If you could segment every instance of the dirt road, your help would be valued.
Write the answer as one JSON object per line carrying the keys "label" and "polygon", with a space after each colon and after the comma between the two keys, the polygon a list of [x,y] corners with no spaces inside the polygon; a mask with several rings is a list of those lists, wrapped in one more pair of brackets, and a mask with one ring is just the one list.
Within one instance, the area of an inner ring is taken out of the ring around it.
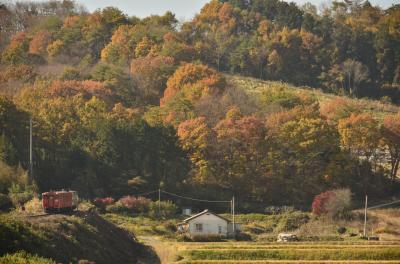
{"label": "dirt road", "polygon": [[173,242],[163,241],[158,237],[145,236],[141,236],[137,238],[140,239],[138,240],[148,246],[152,247],[158,256],[161,262],[161,264],[167,264],[171,263],[175,261],[175,256],[178,250],[178,244]]}

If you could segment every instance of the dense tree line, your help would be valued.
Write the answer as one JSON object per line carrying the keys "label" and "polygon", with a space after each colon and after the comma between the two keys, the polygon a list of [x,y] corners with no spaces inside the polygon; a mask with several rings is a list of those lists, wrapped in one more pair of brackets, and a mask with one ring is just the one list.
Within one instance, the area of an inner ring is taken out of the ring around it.
{"label": "dense tree line", "polygon": [[160,188],[219,199],[236,194],[243,202],[243,207],[258,209],[267,204],[284,204],[309,205],[315,195],[331,188],[349,187],[357,196],[373,192],[378,199],[396,193],[400,156],[400,115],[396,111],[379,117],[368,112],[353,99],[333,99],[322,103],[305,91],[289,89],[287,85],[276,82],[256,97],[233,85],[222,72],[235,73],[270,80],[281,80],[298,85],[319,87],[326,91],[356,97],[369,96],[396,103],[399,99],[400,64],[399,43],[400,8],[396,6],[383,10],[366,2],[336,3],[319,13],[310,3],[302,6],[275,0],[219,1],[210,2],[191,20],[180,25],[172,13],[140,19],[127,16],[117,9],[110,7],[90,13],[71,1],[0,5],[1,54],[0,77],[0,184],[2,193],[29,189],[23,168],[28,169],[29,117],[34,119],[34,180],[39,191],[61,188],[75,188],[85,197],[121,196]]}

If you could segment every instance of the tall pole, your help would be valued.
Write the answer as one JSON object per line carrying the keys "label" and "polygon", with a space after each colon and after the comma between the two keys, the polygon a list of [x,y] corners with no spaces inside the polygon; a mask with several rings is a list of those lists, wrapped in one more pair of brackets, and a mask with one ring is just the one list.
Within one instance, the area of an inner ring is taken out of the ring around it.
{"label": "tall pole", "polygon": [[161,191],[159,188],[158,192],[159,190],[158,201],[158,208],[159,218],[161,218],[161,202],[160,204],[161,200]]}
{"label": "tall pole", "polygon": [[232,207],[233,219],[232,217],[233,225],[233,232],[234,238],[236,238],[236,234],[235,223],[235,198],[233,195],[232,202]]}
{"label": "tall pole", "polygon": [[33,144],[32,129],[33,131],[32,124],[33,124],[32,117],[30,119],[30,139],[29,162],[29,184],[32,184],[33,180]]}
{"label": "tall pole", "polygon": [[364,237],[366,237],[366,233],[367,217],[367,207],[368,201],[368,197],[366,194],[365,201],[365,207],[364,222],[364,228],[363,233]]}

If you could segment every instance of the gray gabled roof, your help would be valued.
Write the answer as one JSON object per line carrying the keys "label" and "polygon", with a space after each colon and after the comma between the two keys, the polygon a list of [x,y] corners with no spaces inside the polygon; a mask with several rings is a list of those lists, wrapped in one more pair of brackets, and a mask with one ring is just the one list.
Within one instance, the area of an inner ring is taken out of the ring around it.
{"label": "gray gabled roof", "polygon": [[183,223],[186,223],[202,215],[207,214],[207,213],[212,214],[228,222],[232,222],[231,221],[223,217],[218,215],[207,209],[197,214],[183,220]]}

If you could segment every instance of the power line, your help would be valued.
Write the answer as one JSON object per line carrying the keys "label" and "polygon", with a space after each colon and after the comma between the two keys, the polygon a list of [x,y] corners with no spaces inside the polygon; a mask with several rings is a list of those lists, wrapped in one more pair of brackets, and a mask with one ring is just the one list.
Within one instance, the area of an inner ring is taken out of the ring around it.
{"label": "power line", "polygon": [[136,197],[140,196],[144,196],[158,192],[158,190],[153,190],[155,191],[152,191],[140,194],[133,194],[133,196],[138,196]]}
{"label": "power line", "polygon": [[179,195],[174,193],[166,192],[168,191],[161,190],[161,192],[177,197],[184,199],[186,199],[196,201],[202,202],[219,203],[231,203],[231,200],[208,200],[200,199],[184,196]]}
{"label": "power line", "polygon": [[400,203],[400,200],[396,201],[388,203],[377,205],[370,207],[367,208],[369,209],[373,209],[382,207],[398,203]]}

